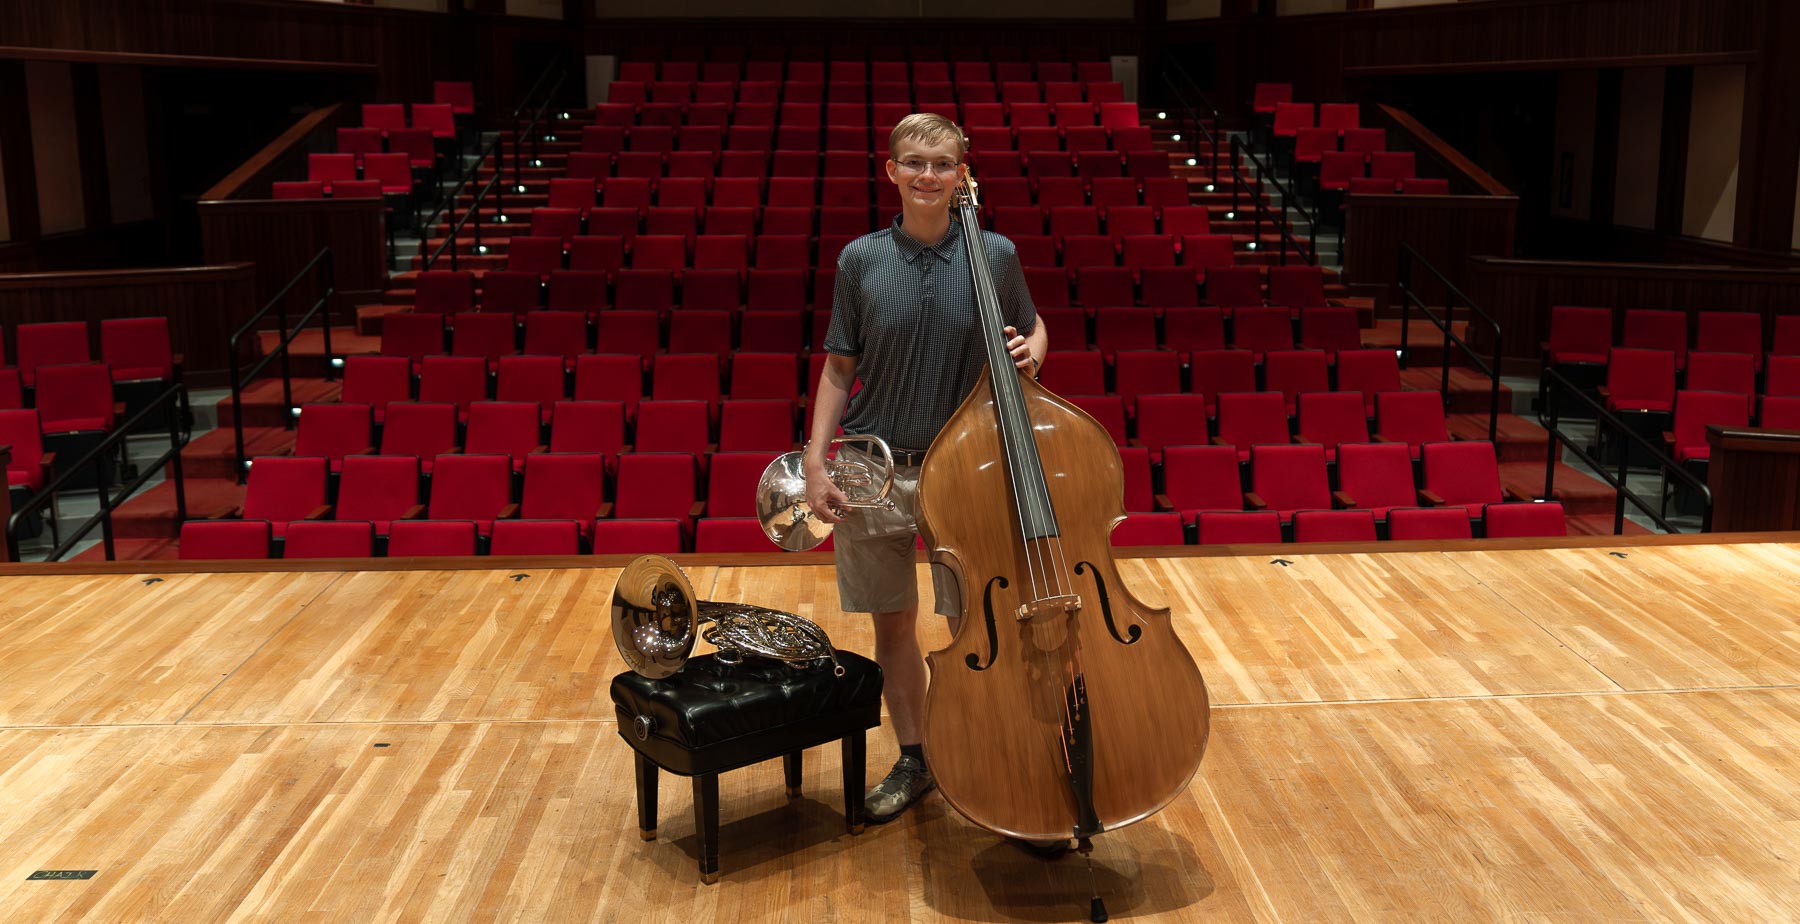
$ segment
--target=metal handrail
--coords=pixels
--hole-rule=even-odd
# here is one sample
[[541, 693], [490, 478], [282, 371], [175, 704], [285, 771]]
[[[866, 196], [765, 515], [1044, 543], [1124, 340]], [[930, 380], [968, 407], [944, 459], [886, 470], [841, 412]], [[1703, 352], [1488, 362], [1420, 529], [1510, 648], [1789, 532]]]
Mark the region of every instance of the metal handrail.
[[[1187, 113], [1188, 119], [1210, 144], [1211, 158], [1208, 174], [1215, 187], [1218, 181], [1219, 136], [1223, 133], [1219, 128], [1219, 113], [1185, 69], [1173, 56], [1163, 59], [1185, 82], [1199, 101], [1198, 105], [1188, 99], [1188, 93], [1177, 84], [1166, 69], [1159, 72], [1165, 87]], [[1200, 138], [1195, 136], [1192, 140], [1192, 156], [1197, 164], [1201, 154]]]
[[1286, 254], [1290, 246], [1311, 265], [1317, 265], [1316, 242], [1310, 240], [1308, 246], [1302, 247], [1300, 241], [1291, 232], [1291, 225], [1287, 219], [1286, 209], [1291, 205], [1307, 218], [1315, 234], [1318, 227], [1316, 212], [1310, 216], [1289, 191], [1241, 138], [1233, 137], [1231, 143], [1231, 168], [1233, 183], [1233, 197], [1231, 215], [1235, 217], [1240, 210], [1239, 200], [1240, 192], [1253, 181], [1243, 173], [1241, 157], [1246, 157], [1258, 169], [1257, 184], [1268, 183], [1281, 193], [1284, 206], [1278, 221], [1271, 206], [1264, 202], [1260, 184], [1251, 195], [1256, 211], [1253, 247], [1260, 243], [1262, 215], [1266, 210], [1269, 214], [1271, 224], [1279, 230], [1281, 237], [1281, 246], [1278, 253], [1278, 264], [1285, 266]]
[[[497, 175], [504, 173], [505, 136], [502, 132], [482, 147], [472, 164], [459, 156], [460, 168], [449, 192], [441, 190], [430, 215], [420, 226], [420, 236], [428, 236], [429, 231], [462, 193], [469, 182], [493, 156]], [[538, 109], [539, 116], [566, 79], [567, 74], [562, 61], [553, 61], [544, 69], [509, 115], [506, 123], [516, 127], [519, 117], [528, 107], [545, 80], [553, 74], [560, 74], [557, 82]], [[422, 269], [429, 270], [443, 248], [439, 247], [424, 264]], [[504, 190], [495, 195], [498, 210], [504, 215]], [[518, 177], [516, 160], [519, 153], [515, 145], [515, 182]], [[533, 118], [532, 128], [536, 127], [537, 117]]]
[[[106, 559], [111, 561], [116, 559], [111, 513], [167, 465], [172, 465], [178, 523], [186, 519], [185, 481], [180, 453], [190, 440], [184, 424], [190, 418], [188, 394], [184, 382], [177, 381], [161, 392], [126, 422], [118, 426], [101, 442], [19, 506], [8, 520], [5, 537], [11, 560], [19, 560], [18, 531], [27, 518], [48, 506], [54, 511], [57, 491], [90, 464], [94, 466], [100, 509], [76, 528], [47, 554], [45, 561], [57, 561], [76, 544], [97, 524], [101, 525]], [[139, 475], [115, 493], [109, 493], [105, 470], [106, 455], [135, 433], [138, 424], [153, 412], [168, 407], [170, 448], [155, 460], [141, 467]]]
[[1588, 453], [1558, 425], [1560, 399], [1571, 395], [1593, 413], [1597, 426], [1605, 424], [1612, 433], [1622, 434], [1641, 447], [1655, 460], [1665, 481], [1672, 472], [1704, 501], [1701, 532], [1711, 531], [1713, 500], [1709, 487], [1656, 445], [1628, 425], [1555, 369], [1545, 367], [1540, 376], [1539, 422], [1551, 436], [1546, 464], [1544, 498], [1553, 497], [1555, 472], [1563, 450], [1571, 451], [1615, 490], [1614, 535], [1622, 534], [1625, 502], [1629, 500], [1666, 532], [1677, 533], [1682, 531], [1671, 524], [1640, 495], [1627, 486], [1629, 452], [1627, 446], [1620, 446], [1616, 477], [1608, 472], [1605, 464]]
[[[248, 463], [244, 439], [244, 409], [242, 403], [242, 391], [273, 359], [280, 358], [283, 390], [283, 416], [286, 426], [292, 427], [292, 379], [289, 345], [316, 315], [320, 317], [327, 379], [332, 377], [332, 358], [329, 304], [335, 293], [334, 262], [330, 246], [322, 249], [266, 304], [231, 335], [228, 348], [228, 358], [233, 407], [237, 479], [242, 483]], [[273, 351], [265, 354], [244, 373], [239, 370], [240, 340], [254, 329], [272, 310], [277, 312], [281, 340]], [[287, 295], [316, 268], [322, 268], [323, 287], [320, 296], [304, 315], [289, 329], [286, 306]]]
[[[482, 227], [481, 208], [488, 194], [493, 193], [500, 216], [504, 222], [504, 185], [495, 182], [505, 176], [505, 167], [497, 156], [495, 173], [454, 225], [447, 236], [422, 263], [422, 272], [432, 269], [440, 257], [448, 250], [453, 271], [459, 268], [459, 250], [456, 244], [461, 229], [473, 216], [475, 223], [474, 232], [476, 253], [480, 252]], [[538, 128], [544, 114], [567, 78], [567, 71], [559, 69], [557, 79], [536, 109], [528, 125], [514, 132], [513, 169], [513, 187], [515, 192], [523, 190], [520, 139], [525, 134], [532, 134], [533, 160], [537, 158]], [[504, 153], [505, 134], [501, 134], [491, 141], [472, 170], [478, 171], [489, 152]], [[466, 175], [459, 179], [454, 195], [459, 195], [468, 179]], [[435, 213], [432, 220], [420, 233], [429, 235], [429, 228], [437, 222]], [[524, 101], [512, 119], [516, 127], [517, 114], [523, 110]]]
[[[1499, 413], [1500, 376], [1503, 336], [1499, 323], [1464, 294], [1408, 243], [1402, 242], [1400, 247], [1397, 285], [1401, 293], [1402, 323], [1399, 365], [1406, 368], [1410, 350], [1409, 331], [1411, 309], [1416, 306], [1443, 334], [1440, 394], [1447, 403], [1449, 395], [1450, 347], [1455, 344], [1490, 379], [1489, 442], [1497, 442], [1497, 421]], [[1487, 323], [1493, 335], [1493, 352], [1491, 366], [1464, 340], [1453, 333], [1454, 311], [1458, 300], [1475, 315]], [[1412, 283], [1414, 261], [1423, 266], [1445, 289], [1445, 312], [1441, 319], [1418, 294]]]

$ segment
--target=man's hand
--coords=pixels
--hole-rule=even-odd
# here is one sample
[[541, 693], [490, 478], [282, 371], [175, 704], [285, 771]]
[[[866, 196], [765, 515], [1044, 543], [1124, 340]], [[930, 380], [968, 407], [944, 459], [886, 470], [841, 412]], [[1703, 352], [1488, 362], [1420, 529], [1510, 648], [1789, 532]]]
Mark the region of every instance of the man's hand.
[[845, 518], [832, 509], [844, 510], [848, 499], [830, 479], [822, 466], [816, 469], [809, 467], [807, 474], [806, 499], [808, 507], [817, 518], [828, 524], [838, 524]]
[[1008, 339], [1006, 345], [1009, 352], [1014, 360], [1016, 367], [1027, 372], [1035, 378], [1038, 362], [1031, 354], [1026, 338], [1018, 334], [1016, 328], [1007, 325], [1002, 332]]

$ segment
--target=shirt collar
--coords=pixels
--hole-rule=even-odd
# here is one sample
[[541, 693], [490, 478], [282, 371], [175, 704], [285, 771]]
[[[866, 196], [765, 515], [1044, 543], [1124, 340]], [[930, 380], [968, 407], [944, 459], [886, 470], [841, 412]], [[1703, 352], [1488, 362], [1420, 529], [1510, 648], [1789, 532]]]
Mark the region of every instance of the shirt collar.
[[948, 232], [934, 247], [923, 244], [905, 232], [902, 227], [903, 215], [897, 215], [893, 221], [893, 238], [901, 254], [907, 263], [914, 264], [922, 253], [931, 253], [944, 263], [949, 263], [960, 236], [960, 225], [956, 217], [952, 216]]

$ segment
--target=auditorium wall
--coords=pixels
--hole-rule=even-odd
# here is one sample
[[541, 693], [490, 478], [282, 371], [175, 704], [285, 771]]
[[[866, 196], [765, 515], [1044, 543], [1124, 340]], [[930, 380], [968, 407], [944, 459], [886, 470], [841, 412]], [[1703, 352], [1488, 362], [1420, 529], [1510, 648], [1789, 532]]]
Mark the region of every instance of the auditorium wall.
[[1020, 19], [1043, 20], [1068, 19], [1132, 19], [1135, 15], [1135, 0], [948, 0], [868, 0], [848, 7], [839, 0], [770, 0], [764, 3], [746, 4], [739, 0], [666, 0], [652, 5], [638, 0], [595, 0], [595, 12], [600, 19], [687, 18], [731, 19], [805, 18], [850, 19]]
[[1171, 21], [1186, 21], [1219, 18], [1223, 12], [1223, 0], [1168, 0], [1166, 11], [1166, 18]]
[[1591, 70], [1575, 70], [1558, 73], [1555, 139], [1551, 169], [1554, 184], [1549, 205], [1551, 214], [1559, 217], [1585, 220], [1590, 217], [1595, 145], [1595, 117], [1598, 87], [1598, 72]]
[[118, 224], [154, 218], [155, 205], [150, 174], [146, 111], [143, 96], [142, 67], [105, 65], [97, 68], [112, 223]]
[[1738, 65], [1695, 67], [1682, 224], [1683, 235], [1730, 243], [1734, 233], [1746, 70]]
[[85, 226], [85, 218], [79, 145], [77, 136], [74, 93], [71, 66], [65, 63], [32, 61], [24, 64], [38, 205], [40, 234], [47, 235], [79, 230]]
[[1658, 199], [1658, 180], [1666, 68], [1631, 68], [1624, 70], [1622, 77], [1617, 152], [1614, 174], [1613, 222], [1619, 226], [1654, 231]]

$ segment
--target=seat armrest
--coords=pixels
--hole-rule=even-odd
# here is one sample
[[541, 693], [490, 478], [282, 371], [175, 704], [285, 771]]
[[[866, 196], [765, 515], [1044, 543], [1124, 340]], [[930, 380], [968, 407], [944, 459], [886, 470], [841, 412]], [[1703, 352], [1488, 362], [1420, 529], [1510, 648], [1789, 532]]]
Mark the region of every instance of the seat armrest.
[[1175, 509], [1169, 497], [1165, 494], [1156, 494], [1154, 497], [1154, 505], [1157, 512], [1171, 512]]
[[205, 518], [209, 520], [230, 519], [242, 519], [243, 515], [243, 506], [234, 506], [236, 507], [222, 509], [207, 515]]
[[1343, 509], [1352, 509], [1356, 507], [1356, 503], [1353, 497], [1342, 491], [1333, 491], [1333, 498], [1337, 505]]
[[1317, 441], [1312, 440], [1303, 434], [1297, 434], [1292, 441], [1294, 445], [1317, 445]]
[[1442, 497], [1435, 492], [1428, 489], [1420, 489], [1417, 494], [1425, 506], [1444, 506], [1446, 502]]
[[1141, 440], [1137, 438], [1128, 438], [1127, 442], [1127, 446], [1131, 448], [1145, 448]]
[[47, 474], [53, 469], [55, 457], [55, 451], [41, 453], [39, 465]]
[[496, 515], [496, 519], [516, 519], [520, 508], [518, 504], [508, 504], [501, 508]]
[[1388, 443], [1393, 441], [1387, 437], [1378, 433], [1371, 435], [1371, 441], [1377, 443]]
[[543, 454], [548, 452], [548, 448], [547, 445], [541, 444], [533, 447], [529, 452], [529, 454]]
[[1528, 493], [1521, 492], [1514, 488], [1510, 487], [1503, 487], [1502, 492], [1503, 500], [1509, 500], [1529, 502], [1536, 501], [1537, 498]]
[[332, 510], [332, 505], [319, 505], [307, 514], [305, 520], [312, 521], [324, 519]]
[[1672, 431], [1662, 431], [1662, 439], [1665, 444], [1666, 445], [1672, 448], [1675, 442], [1675, 437]]
[[602, 519], [607, 519], [611, 517], [613, 506], [612, 502], [603, 502], [596, 511], [595, 517], [597, 520]]
[[1211, 438], [1210, 444], [1216, 446], [1232, 446], [1233, 444], [1226, 442], [1221, 436], [1215, 436]]
[[1600, 385], [1595, 388], [1596, 393], [1603, 403], [1609, 400], [1611, 395], [1609, 386], [1604, 385]]
[[425, 506], [421, 504], [415, 504], [406, 509], [399, 518], [402, 520], [415, 520], [420, 518], [425, 512]]
[[706, 501], [695, 501], [688, 513], [688, 519], [696, 519], [704, 516], [706, 505]]
[[1245, 492], [1244, 495], [1247, 507], [1251, 510], [1262, 510], [1267, 509], [1267, 503], [1260, 495], [1254, 492]]

